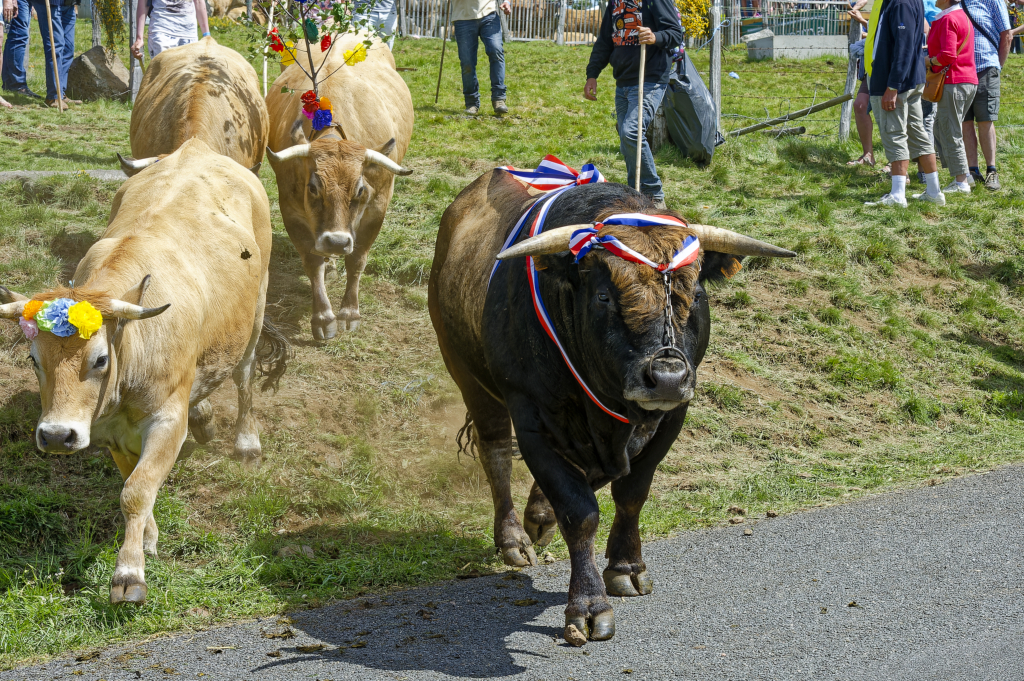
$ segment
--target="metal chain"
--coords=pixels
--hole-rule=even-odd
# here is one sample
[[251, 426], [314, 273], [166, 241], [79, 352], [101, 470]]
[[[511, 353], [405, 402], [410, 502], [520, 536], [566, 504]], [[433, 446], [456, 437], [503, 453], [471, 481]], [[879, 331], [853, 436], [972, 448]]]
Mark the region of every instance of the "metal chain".
[[672, 303], [671, 298], [671, 281], [669, 272], [663, 272], [663, 278], [665, 289], [665, 298], [666, 302], [664, 310], [664, 325], [662, 342], [664, 347], [675, 347], [675, 340]]

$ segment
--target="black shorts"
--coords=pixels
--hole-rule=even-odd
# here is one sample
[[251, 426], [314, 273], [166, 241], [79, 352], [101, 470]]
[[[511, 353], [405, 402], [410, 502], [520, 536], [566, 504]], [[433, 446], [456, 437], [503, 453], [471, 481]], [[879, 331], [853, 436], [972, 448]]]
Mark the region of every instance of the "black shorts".
[[964, 121], [993, 122], [998, 120], [1000, 92], [1000, 70], [996, 67], [989, 67], [978, 73], [978, 87], [973, 102], [965, 110]]

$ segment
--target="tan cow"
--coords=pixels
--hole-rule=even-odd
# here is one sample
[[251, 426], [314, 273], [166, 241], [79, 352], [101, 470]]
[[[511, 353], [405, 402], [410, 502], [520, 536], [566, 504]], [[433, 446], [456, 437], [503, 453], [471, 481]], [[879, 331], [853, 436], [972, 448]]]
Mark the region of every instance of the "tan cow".
[[[39, 293], [32, 299], [87, 301], [102, 314], [102, 325], [86, 340], [76, 333], [62, 337], [40, 329], [31, 344], [30, 356], [39, 381], [42, 412], [35, 432], [38, 449], [68, 454], [91, 445], [108, 447], [125, 481], [120, 504], [127, 524], [110, 591], [110, 602], [145, 602], [146, 592], [144, 552], [156, 556], [158, 529], [152, 514], [156, 494], [174, 463], [190, 426], [199, 441], [210, 435], [212, 413], [207, 398], [229, 374], [239, 390], [234, 452], [241, 457], [260, 456], [258, 424], [252, 412], [252, 383], [257, 345], [263, 329], [274, 347], [272, 376], [283, 372], [288, 346], [274, 329], [264, 327], [264, 308], [272, 243], [269, 201], [260, 181], [244, 167], [216, 153], [200, 140], [190, 140], [166, 159], [124, 183], [114, 199], [109, 227], [78, 264], [71, 287]], [[0, 318], [21, 319], [28, 299], [0, 288]]]
[[194, 137], [201, 139], [213, 150], [256, 172], [262, 160], [269, 129], [269, 118], [255, 69], [236, 51], [220, 45], [210, 36], [197, 42], [161, 52], [150, 64], [142, 81], [132, 112], [130, 127], [130, 140], [133, 159], [122, 159], [122, 170], [130, 176], [177, 149], [185, 142]]
[[[400, 167], [412, 134], [414, 113], [410, 91], [398, 73], [391, 53], [384, 44], [375, 40], [364, 62], [344, 66], [344, 52], [353, 48], [361, 38], [354, 35], [335, 36], [323, 73], [332, 74], [319, 88], [319, 94], [330, 98], [335, 124], [313, 137], [310, 122], [302, 113], [301, 95], [311, 88], [311, 82], [296, 65], [289, 66], [274, 83], [267, 96], [271, 127], [268, 156], [277, 178], [282, 216], [286, 229], [301, 258], [313, 292], [312, 332], [316, 340], [335, 337], [340, 319], [344, 329], [353, 330], [359, 323], [358, 285], [370, 249], [379, 232], [393, 192], [395, 174], [409, 175], [412, 171]], [[325, 288], [324, 275], [329, 257], [344, 256], [348, 285], [336, 318]], [[315, 64], [319, 67], [325, 58], [315, 44]], [[307, 59], [304, 43], [297, 50], [298, 59]]]

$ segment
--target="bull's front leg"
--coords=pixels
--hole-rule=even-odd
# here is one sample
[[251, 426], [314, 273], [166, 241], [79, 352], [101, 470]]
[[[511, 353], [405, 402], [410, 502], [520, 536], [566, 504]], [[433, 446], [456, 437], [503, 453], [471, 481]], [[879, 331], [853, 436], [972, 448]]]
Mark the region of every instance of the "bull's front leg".
[[606, 640], [613, 637], [615, 630], [613, 610], [608, 601], [604, 583], [598, 570], [595, 557], [595, 537], [599, 522], [599, 506], [593, 490], [581, 474], [570, 466], [548, 446], [543, 435], [520, 428], [517, 421], [516, 433], [525, 460], [540, 488], [551, 504], [570, 553], [571, 573], [565, 617], [566, 634], [571, 624], [590, 640]]
[[141, 455], [125, 481], [121, 496], [121, 508], [126, 522], [124, 542], [118, 556], [110, 590], [110, 602], [114, 604], [124, 602], [140, 604], [145, 602], [148, 590], [145, 580], [145, 562], [144, 551], [148, 549], [155, 553], [156, 527], [153, 512], [156, 495], [175, 462], [187, 432], [188, 389], [172, 396], [157, 413], [149, 417], [148, 431], [143, 434]]
[[473, 436], [480, 454], [480, 460], [486, 474], [491, 491], [495, 514], [494, 523], [494, 542], [506, 565], [521, 567], [539, 564], [530, 538], [520, 523], [515, 510], [511, 494], [512, 448], [506, 418], [503, 438], [499, 433], [498, 439], [487, 439], [482, 437], [476, 425], [473, 430]]
[[642, 547], [639, 529], [639, 516], [648, 497], [653, 477], [658, 466], [679, 434], [686, 411], [685, 407], [678, 412], [665, 418], [651, 440], [631, 462], [630, 474], [612, 482], [611, 491], [616, 510], [606, 549], [607, 567], [602, 574], [608, 595], [627, 597], [645, 595], [653, 592], [653, 583], [642, 556]]
[[365, 269], [369, 252], [381, 229], [387, 205], [386, 200], [382, 207], [378, 205], [368, 207], [361, 220], [356, 232], [355, 248], [351, 254], [345, 256], [346, 278], [346, 287], [338, 317], [344, 329], [352, 331], [357, 329], [361, 319], [359, 311], [359, 287], [362, 273]]
[[310, 253], [302, 253], [302, 259], [304, 272], [310, 281], [313, 299], [312, 304], [313, 308], [311, 322], [313, 336], [315, 340], [327, 340], [333, 338], [337, 335], [337, 322], [326, 290], [325, 279], [326, 259]]

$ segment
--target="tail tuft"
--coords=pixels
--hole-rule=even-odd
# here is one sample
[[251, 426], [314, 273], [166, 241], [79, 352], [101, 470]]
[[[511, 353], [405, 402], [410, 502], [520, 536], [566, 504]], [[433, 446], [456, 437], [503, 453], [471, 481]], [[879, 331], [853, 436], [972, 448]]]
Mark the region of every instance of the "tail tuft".
[[465, 422], [456, 435], [456, 443], [458, 446], [457, 456], [461, 462], [461, 454], [465, 453], [475, 460], [477, 459], [477, 449], [475, 441], [473, 437], [473, 422], [471, 414], [467, 410]]
[[294, 351], [284, 334], [275, 327], [266, 315], [264, 316], [261, 334], [256, 347], [256, 364], [258, 372], [265, 378], [261, 386], [261, 391], [278, 390], [280, 380], [286, 371], [288, 361], [294, 357]]

